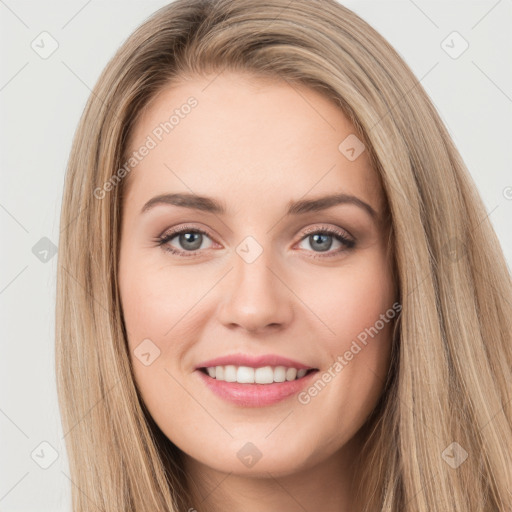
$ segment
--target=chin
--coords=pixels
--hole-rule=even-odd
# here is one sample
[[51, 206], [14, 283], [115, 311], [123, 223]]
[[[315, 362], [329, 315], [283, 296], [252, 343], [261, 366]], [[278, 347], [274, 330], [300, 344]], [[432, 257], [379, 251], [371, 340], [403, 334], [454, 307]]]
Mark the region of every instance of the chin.
[[[298, 449], [291, 443], [287, 443], [285, 448], [282, 443], [272, 442], [264, 439], [253, 441], [244, 441], [240, 440], [232, 441], [224, 446], [217, 445], [209, 447], [202, 444], [200, 452], [196, 453], [196, 450], [187, 451], [187, 456], [192, 458], [197, 463], [208, 467], [220, 472], [243, 476], [252, 476], [256, 478], [269, 478], [269, 473], [274, 477], [283, 477], [292, 475], [303, 469], [314, 466], [323, 457], [319, 454], [305, 452], [303, 447]], [[209, 455], [205, 457], [207, 450]]]

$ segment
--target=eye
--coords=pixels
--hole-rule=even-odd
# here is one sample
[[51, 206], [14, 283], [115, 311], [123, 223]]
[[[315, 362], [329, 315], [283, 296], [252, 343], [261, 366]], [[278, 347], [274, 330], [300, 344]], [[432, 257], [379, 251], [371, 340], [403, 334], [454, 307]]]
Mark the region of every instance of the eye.
[[[184, 227], [180, 229], [168, 232], [157, 238], [158, 245], [168, 252], [182, 256], [188, 257], [198, 255], [196, 251], [211, 247], [211, 244], [205, 247], [203, 244], [206, 236], [209, 239], [208, 233], [197, 228], [190, 228]], [[179, 247], [177, 248], [170, 243], [175, 239]]]
[[[342, 231], [331, 227], [324, 228], [313, 230], [309, 230], [301, 240], [301, 243], [306, 242], [312, 250], [317, 254], [312, 257], [328, 257], [335, 256], [355, 246], [355, 241]], [[339, 249], [338, 250], [330, 251], [330, 250], [337, 242]], [[320, 253], [327, 253], [324, 255]]]
[[[165, 233], [156, 239], [157, 244], [166, 251], [179, 256], [190, 257], [199, 256], [198, 250], [212, 248], [211, 238], [207, 232], [195, 227], [193, 228], [185, 226], [180, 229], [176, 229]], [[302, 243], [307, 242], [312, 252], [317, 253], [311, 257], [317, 258], [332, 257], [355, 247], [355, 241], [351, 238], [345, 232], [335, 228], [329, 227], [315, 228], [317, 229], [309, 229], [299, 242]], [[338, 250], [331, 250], [332, 246], [338, 244]], [[206, 240], [210, 240], [210, 244], [204, 245]]]

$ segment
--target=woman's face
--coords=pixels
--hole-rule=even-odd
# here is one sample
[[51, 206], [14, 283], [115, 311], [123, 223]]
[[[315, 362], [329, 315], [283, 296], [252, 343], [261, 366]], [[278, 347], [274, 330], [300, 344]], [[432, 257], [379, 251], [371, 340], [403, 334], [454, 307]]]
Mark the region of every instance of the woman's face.
[[[285, 475], [316, 465], [339, 453], [364, 423], [381, 394], [390, 359], [394, 290], [386, 248], [389, 231], [380, 219], [385, 205], [383, 194], [367, 153], [354, 134], [354, 127], [334, 104], [313, 90], [282, 83], [263, 82], [237, 74], [224, 73], [216, 77], [183, 82], [165, 90], [143, 111], [130, 140], [129, 154], [137, 150], [137, 164], [130, 173], [123, 205], [119, 283], [124, 317], [136, 382], [149, 412], [165, 435], [196, 462], [218, 471], [257, 475]], [[337, 195], [340, 201], [323, 199]]]

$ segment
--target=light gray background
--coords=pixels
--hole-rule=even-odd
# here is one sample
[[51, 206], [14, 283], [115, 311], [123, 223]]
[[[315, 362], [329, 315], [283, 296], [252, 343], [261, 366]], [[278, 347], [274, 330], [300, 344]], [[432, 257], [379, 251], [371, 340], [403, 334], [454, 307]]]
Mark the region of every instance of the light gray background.
[[[65, 167], [74, 131], [90, 91], [106, 63], [129, 34], [149, 15], [167, 1], [42, 1], [0, 0], [1, 52], [0, 80], [1, 136], [0, 140], [1, 170], [0, 206], [1, 246], [0, 301], [2, 330], [0, 364], [0, 511], [69, 511], [71, 485], [57, 404], [54, 371], [54, 316], [56, 257], [44, 263], [31, 251], [41, 238], [47, 237], [57, 246], [59, 238], [59, 214]], [[470, 1], [382, 0], [378, 1], [343, 1], [384, 35], [409, 64], [432, 99], [455, 141], [481, 193], [510, 265], [512, 261], [512, 175], [510, 161], [512, 115], [512, 0]], [[470, 46], [457, 60], [450, 57], [440, 45], [452, 31], [458, 31]], [[42, 59], [30, 46], [44, 30], [58, 42], [58, 48], [48, 59]], [[51, 462], [52, 450], [41, 442], [50, 443], [59, 458], [45, 470], [39, 465]]]

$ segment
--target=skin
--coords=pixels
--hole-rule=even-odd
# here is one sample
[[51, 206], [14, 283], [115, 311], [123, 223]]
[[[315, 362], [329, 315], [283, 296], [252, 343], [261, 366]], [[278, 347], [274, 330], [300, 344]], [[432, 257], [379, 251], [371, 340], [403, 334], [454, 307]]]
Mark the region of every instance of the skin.
[[[381, 221], [386, 199], [366, 151], [352, 162], [338, 150], [339, 143], [356, 130], [336, 105], [316, 91], [282, 82], [265, 82], [246, 75], [223, 72], [220, 76], [188, 79], [163, 90], [140, 115], [130, 140], [130, 152], [139, 148], [156, 127], [193, 95], [199, 103], [130, 173], [124, 195], [119, 268], [119, 287], [136, 383], [152, 417], [166, 436], [184, 452], [184, 462], [195, 498], [190, 507], [199, 510], [291, 511], [300, 510], [356, 510], [353, 475], [364, 438], [361, 428], [378, 401], [390, 363], [392, 321], [388, 323], [308, 404], [301, 404], [295, 395], [271, 406], [247, 408], [229, 403], [210, 392], [194, 369], [201, 361], [236, 352], [258, 355], [272, 353], [295, 359], [324, 373], [365, 328], [371, 327], [392, 305], [396, 295], [386, 248], [390, 228]], [[376, 220], [356, 204], [339, 204], [323, 211], [293, 216], [284, 215], [289, 201], [319, 197], [335, 191], [353, 195], [369, 204], [378, 214]], [[172, 205], [158, 205], [141, 215], [142, 206], [157, 194], [189, 192], [223, 201], [228, 211], [223, 215]], [[169, 254], [155, 239], [172, 227], [185, 226], [208, 231], [194, 257]], [[305, 229], [333, 227], [356, 242], [350, 250], [334, 238], [328, 251], [321, 250]], [[253, 263], [247, 263], [235, 250], [247, 236], [253, 236], [263, 251]], [[145, 338], [159, 348], [161, 354], [147, 367], [133, 353]], [[242, 464], [236, 454], [248, 441], [254, 444], [263, 455], [251, 468]], [[176, 236], [166, 244], [185, 253], [188, 246]]]

